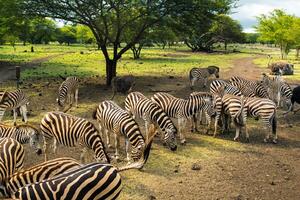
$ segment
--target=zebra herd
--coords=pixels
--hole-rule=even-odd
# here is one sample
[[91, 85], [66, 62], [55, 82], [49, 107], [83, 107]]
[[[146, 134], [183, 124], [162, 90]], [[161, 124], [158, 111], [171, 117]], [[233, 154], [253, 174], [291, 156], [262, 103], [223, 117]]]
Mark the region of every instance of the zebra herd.
[[[268, 131], [264, 140], [268, 142], [272, 133], [272, 142], [277, 144], [277, 108], [283, 103], [291, 110], [293, 105], [292, 100], [293, 92], [291, 88], [280, 76], [272, 77], [263, 74], [262, 80], [252, 81], [237, 76], [231, 77], [229, 81], [218, 79], [211, 82], [208, 92], [199, 92], [193, 91], [186, 100], [164, 92], [158, 92], [154, 94], [150, 98], [139, 92], [130, 92], [125, 99], [125, 108], [120, 107], [115, 101], [106, 100], [100, 103], [91, 115], [97, 121], [96, 125], [89, 120], [65, 113], [73, 106], [74, 100], [77, 108], [78, 102], [78, 95], [79, 79], [75, 77], [67, 77], [59, 88], [57, 101], [58, 111], [47, 112], [41, 120], [40, 130], [27, 123], [27, 106], [29, 101], [24, 92], [20, 90], [0, 92], [0, 122], [6, 110], [14, 110], [14, 126], [0, 124], [0, 196], [22, 199], [113, 199], [117, 198], [121, 191], [121, 179], [120, 172], [130, 169], [140, 169], [147, 161], [154, 135], [160, 132], [163, 143], [172, 151], [177, 151], [177, 135], [179, 135], [180, 143], [186, 144], [186, 122], [191, 119], [192, 131], [198, 131], [198, 125], [204, 115], [208, 125], [206, 133], [210, 131], [214, 119], [214, 136], [217, 136], [218, 124], [222, 125], [222, 132], [228, 131], [232, 120], [236, 130], [234, 140], [238, 140], [243, 127], [245, 129], [246, 139], [249, 140], [249, 134], [247, 128], [247, 121], [249, 117], [261, 119]], [[80, 157], [80, 162], [70, 158], [58, 158], [48, 161], [49, 144], [52, 144], [54, 155], [57, 151], [57, 145], [63, 145], [69, 147], [80, 146], [82, 151]], [[24, 159], [24, 150], [22, 144], [29, 143], [37, 154], [41, 154], [41, 140], [43, 140], [44, 162], [22, 171]], [[128, 165], [118, 168], [110, 164], [111, 158], [107, 152], [107, 148], [111, 148], [110, 135], [114, 135], [115, 149], [115, 159], [120, 160], [119, 148], [121, 136], [125, 137], [125, 148]], [[219, 79], [219, 68], [214, 65], [207, 68], [193, 68], [189, 75], [192, 90], [197, 80], [203, 80], [206, 87], [208, 77], [214, 75]], [[96, 162], [85, 164], [88, 149], [93, 151]], [[16, 126], [16, 120], [18, 107], [26, 124]], [[137, 119], [142, 119], [146, 129], [141, 129]], [[172, 119], [177, 119], [177, 127]]]

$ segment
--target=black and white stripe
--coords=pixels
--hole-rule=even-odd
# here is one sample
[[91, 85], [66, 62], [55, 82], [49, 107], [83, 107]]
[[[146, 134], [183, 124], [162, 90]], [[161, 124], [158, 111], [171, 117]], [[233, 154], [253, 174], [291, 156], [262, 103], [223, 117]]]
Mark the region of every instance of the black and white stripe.
[[132, 149], [131, 153], [131, 157], [135, 160], [139, 160], [145, 147], [145, 140], [142, 134], [138, 125], [129, 112], [124, 110], [112, 101], [104, 101], [100, 103], [93, 115], [94, 119], [97, 119], [101, 130], [106, 132], [108, 146], [110, 143], [110, 138], [108, 132], [113, 133], [115, 137], [115, 149], [116, 147], [115, 153], [116, 159], [119, 159], [119, 143], [120, 135], [125, 136], [126, 148], [127, 158], [128, 162], [130, 159], [128, 151], [129, 146], [129, 142], [130, 142]]
[[222, 98], [222, 103], [223, 111], [222, 109], [223, 119], [223, 131], [227, 130], [228, 132], [228, 128], [229, 122], [228, 124], [229, 116], [232, 120], [236, 128], [236, 134], [234, 138], [234, 140], [238, 140], [240, 132], [242, 127], [245, 127], [246, 131], [246, 137], [249, 138], [246, 125], [247, 115], [247, 110], [244, 105], [244, 97], [242, 96], [237, 96], [229, 94], [225, 94]]
[[14, 173], [22, 169], [23, 168], [24, 158], [24, 149], [22, 145], [18, 142], [15, 140], [11, 138], [1, 138], [0, 141], [0, 153], [1, 151], [0, 158], [0, 182], [4, 182], [3, 181]]
[[46, 199], [56, 200], [63, 199], [73, 200], [82, 199], [96, 200], [103, 199], [116, 199], [119, 195], [121, 191], [122, 187], [121, 182], [121, 177], [117, 170], [114, 166], [108, 164], [92, 163], [80, 167], [80, 168], [73, 170], [43, 181], [28, 185], [19, 189], [19, 190], [12, 195], [12, 198], [21, 199], [19, 200]]
[[42, 151], [40, 147], [40, 134], [38, 130], [38, 129], [33, 126], [26, 124], [27, 125], [9, 126], [2, 124], [0, 124], [0, 138], [12, 138], [16, 140], [20, 143], [22, 144], [26, 144], [29, 143], [31, 147], [35, 150], [38, 155], [42, 153]]
[[1, 183], [0, 189], [0, 193], [1, 197], [10, 197], [21, 188], [26, 186], [27, 185], [46, 180], [55, 176], [60, 175], [65, 172], [72, 170], [70, 169], [78, 168], [81, 164], [74, 159], [72, 158], [58, 158], [56, 159], [50, 160], [39, 164], [22, 171], [14, 173], [13, 175], [6, 179], [6, 181]]
[[269, 95], [265, 85], [262, 83], [258, 81], [253, 81], [242, 78], [237, 76], [234, 76], [230, 78], [230, 84], [238, 88], [244, 96], [251, 97], [255, 97], [255, 96], [263, 98], [269, 98]]
[[216, 94], [222, 96], [225, 94], [230, 94], [238, 96], [241, 96], [242, 94], [240, 90], [238, 88], [223, 80], [214, 80], [210, 85], [210, 91], [212, 94]]
[[167, 93], [159, 92], [160, 93], [155, 93], [151, 99], [160, 106], [163, 110], [169, 117], [178, 119], [179, 133], [181, 142], [183, 145], [186, 141], [184, 134], [183, 129], [184, 128], [186, 123], [186, 119], [190, 118], [194, 116], [202, 110], [207, 111], [209, 115], [213, 115], [215, 112], [213, 108], [212, 101], [213, 100], [209, 98], [205, 98], [202, 94], [192, 95], [190, 95], [188, 99], [183, 99], [175, 97]]
[[[68, 108], [69, 110], [74, 102], [74, 98], [75, 100], [76, 108], [78, 105], [78, 93], [79, 79], [76, 77], [67, 77], [65, 81], [63, 82], [62, 83], [59, 88], [57, 102], [59, 107], [57, 108], [61, 111], [67, 112]], [[69, 104], [67, 109], [65, 110], [64, 111], [66, 103], [68, 103]]]
[[109, 158], [105, 152], [105, 148], [103, 144], [100, 136], [96, 127], [92, 123], [85, 119], [63, 113], [59, 112], [50, 112], [45, 115], [41, 121], [41, 132], [43, 136], [44, 140], [45, 161], [47, 160], [48, 146], [49, 141], [53, 139], [53, 147], [54, 153], [56, 153], [57, 143], [65, 146], [72, 147], [78, 144], [83, 147], [81, 156], [80, 157], [82, 163], [88, 148], [94, 150], [96, 160], [104, 162], [110, 162]]
[[4, 115], [5, 111], [9, 110], [13, 110], [14, 116], [14, 125], [16, 125], [17, 111], [17, 110], [15, 109], [20, 108], [20, 111], [23, 116], [23, 119], [26, 124], [27, 122], [27, 106], [29, 103], [29, 101], [25, 94], [22, 90], [18, 89], [14, 91], [10, 91], [0, 92], [0, 121], [1, 121]]
[[145, 124], [146, 132], [146, 136], [148, 135], [147, 130], [148, 132], [148, 125], [151, 123], [156, 125], [163, 131], [164, 135], [164, 141], [169, 147], [173, 152], [177, 149], [176, 140], [177, 129], [176, 128], [172, 121], [164, 111], [155, 103], [143, 95], [142, 93], [138, 92], [133, 92], [129, 94], [125, 100], [125, 109], [131, 113], [135, 117], [141, 118], [144, 120]]
[[256, 118], [261, 118], [262, 122], [265, 124], [268, 129], [268, 132], [264, 140], [266, 142], [267, 142], [270, 136], [270, 132], [272, 132], [274, 137], [273, 138], [273, 142], [277, 144], [277, 134], [276, 130], [277, 126], [276, 107], [275, 103], [271, 100], [266, 98], [250, 97], [246, 97], [245, 100], [245, 106], [247, 110], [249, 116]]
[[219, 78], [219, 68], [215, 66], [210, 66], [206, 68], [192, 68], [189, 73], [190, 87], [193, 88], [195, 84], [195, 82], [199, 80], [204, 81], [204, 83], [203, 87], [206, 87], [208, 78], [211, 76], [215, 75], [216, 78]]

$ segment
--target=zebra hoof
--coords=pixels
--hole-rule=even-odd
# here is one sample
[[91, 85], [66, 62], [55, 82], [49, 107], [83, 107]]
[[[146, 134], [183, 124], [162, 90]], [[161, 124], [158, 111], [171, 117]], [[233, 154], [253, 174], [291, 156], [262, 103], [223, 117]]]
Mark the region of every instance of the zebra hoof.
[[250, 141], [250, 139], [248, 138], [246, 138], [246, 143], [249, 143]]
[[239, 139], [240, 138], [236, 137], [235, 136], [234, 141], [239, 141]]
[[181, 140], [181, 143], [180, 141], [181, 145], [186, 145], [186, 140], [184, 139], [185, 140]]
[[268, 143], [268, 139], [266, 137], [264, 140], [264, 143]]
[[276, 144], [278, 143], [277, 139], [273, 139], [272, 141], [275, 145]]
[[119, 156], [115, 156], [115, 158], [116, 162], [120, 162], [120, 160]]
[[112, 148], [112, 145], [108, 144], [107, 148], [108, 146], [108, 149]]

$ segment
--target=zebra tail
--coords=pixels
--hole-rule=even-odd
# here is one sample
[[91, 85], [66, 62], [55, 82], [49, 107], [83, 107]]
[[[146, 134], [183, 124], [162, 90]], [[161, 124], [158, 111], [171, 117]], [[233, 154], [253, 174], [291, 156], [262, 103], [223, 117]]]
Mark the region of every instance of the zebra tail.
[[[241, 106], [241, 108], [236, 115], [236, 117], [234, 119], [235, 123], [239, 125], [239, 126], [243, 126], [245, 125], [244, 116], [243, 118], [244, 106], [244, 98], [243, 94], [240, 98]], [[240, 120], [237, 120], [238, 119]]]
[[277, 129], [277, 119], [276, 114], [275, 112], [272, 120], [272, 134], [275, 135], [276, 135]]
[[60, 75], [59, 76], [60, 78], [65, 81], [66, 79], [67, 78]]
[[142, 169], [143, 167], [146, 163], [149, 157], [152, 144], [156, 131], [155, 130], [155, 126], [153, 125], [151, 125], [149, 129], [149, 141], [146, 146], [144, 150], [143, 157], [137, 162], [130, 164], [126, 166], [121, 167], [116, 170], [119, 172], [124, 171], [132, 169]]

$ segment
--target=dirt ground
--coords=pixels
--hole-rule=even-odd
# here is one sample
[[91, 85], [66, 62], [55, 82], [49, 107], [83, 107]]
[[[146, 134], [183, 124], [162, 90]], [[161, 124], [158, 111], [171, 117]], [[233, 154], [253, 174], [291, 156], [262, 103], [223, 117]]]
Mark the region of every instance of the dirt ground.
[[[300, 199], [300, 123], [300, 114], [287, 116], [293, 127], [288, 126], [280, 111], [278, 115], [279, 121], [278, 126], [279, 144], [263, 144], [264, 132], [262, 123], [251, 121], [249, 130], [250, 136], [250, 143], [245, 143], [243, 136], [240, 142], [233, 142], [233, 131], [228, 135], [220, 135], [215, 138], [203, 134], [187, 133], [187, 146], [179, 146], [177, 153], [171, 153], [161, 145], [157, 138], [151, 151], [149, 161], [143, 171], [133, 171], [122, 173], [124, 190], [119, 199], [182, 199], [186, 200], [207, 199], [233, 199], [237, 200], [250, 199], [279, 200]], [[36, 125], [46, 111], [55, 109], [56, 92], [61, 80], [57, 79], [43, 80], [24, 83], [23, 87], [30, 95], [32, 100], [30, 105], [31, 113], [30, 120]], [[104, 78], [92, 77], [82, 81], [80, 89], [80, 105], [78, 109], [71, 110], [70, 113], [91, 119], [92, 111], [99, 102], [111, 98], [111, 91], [104, 86]], [[176, 96], [185, 97], [190, 93], [187, 77], [137, 77], [137, 86], [134, 90], [143, 92], [148, 96], [152, 95], [154, 91], [169, 91]], [[253, 57], [237, 59], [233, 64], [233, 68], [227, 71], [221, 71], [221, 78], [227, 78], [233, 75], [237, 75], [252, 79], [258, 79], [262, 71], [252, 63]], [[70, 148], [58, 147], [58, 155], [51, 154], [50, 158], [69, 156], [79, 159], [79, 148]], [[43, 157], [39, 157], [27, 146], [25, 163], [26, 167], [43, 161]], [[125, 96], [120, 95], [115, 98], [121, 106]], [[191, 170], [193, 163], [200, 165], [200, 170]], [[5, 119], [12, 119], [7, 115]], [[111, 148], [108, 153], [113, 154]]]

